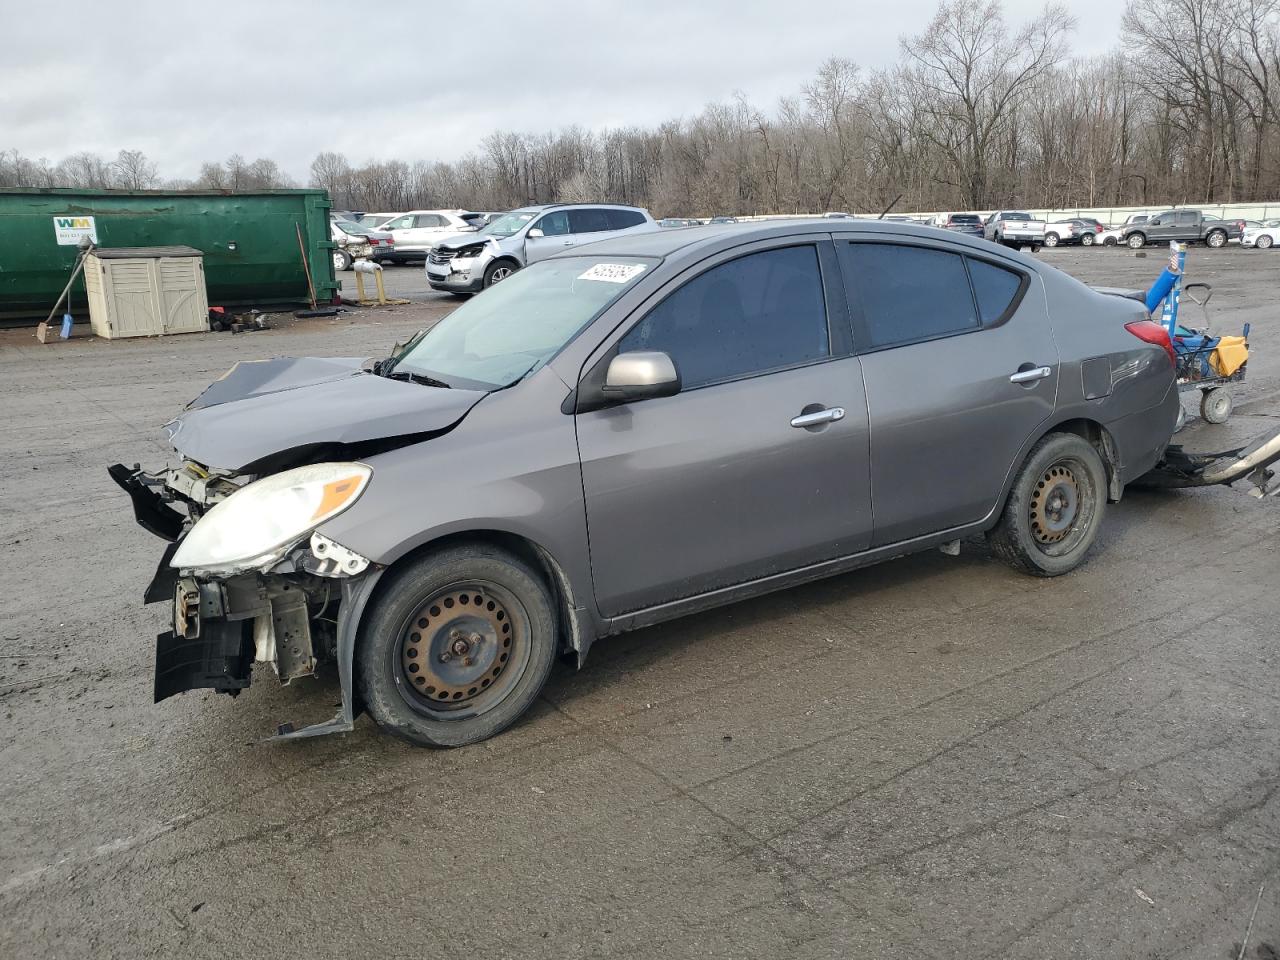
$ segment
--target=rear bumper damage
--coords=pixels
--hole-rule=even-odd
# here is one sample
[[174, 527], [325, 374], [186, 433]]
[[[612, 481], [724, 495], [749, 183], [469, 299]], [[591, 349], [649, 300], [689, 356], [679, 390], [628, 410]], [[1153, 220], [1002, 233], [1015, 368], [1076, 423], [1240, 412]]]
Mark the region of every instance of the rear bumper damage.
[[156, 703], [188, 690], [209, 689], [235, 696], [251, 684], [254, 664], [270, 665], [282, 685], [316, 674], [321, 664], [335, 663], [342, 690], [342, 705], [333, 719], [294, 730], [292, 723], [281, 724], [275, 738], [304, 737], [352, 730], [355, 716], [351, 666], [359, 618], [381, 572], [364, 558], [316, 532], [300, 540], [266, 569], [241, 571], [228, 576], [201, 576], [169, 565], [179, 543], [204, 510], [238, 488], [232, 476], [212, 474], [196, 464], [184, 463], [179, 469], [153, 474], [116, 464], [108, 472], [130, 496], [138, 524], [170, 542], [144, 595], [145, 603], [169, 603], [172, 627], [156, 637], [154, 699]]
[[1166, 489], [1216, 485], [1230, 485], [1242, 479], [1250, 484], [1250, 493], [1258, 498], [1280, 495], [1280, 478], [1273, 467], [1280, 459], [1280, 431], [1257, 438], [1248, 445], [1216, 453], [1189, 453], [1179, 445], [1169, 445], [1157, 466], [1138, 481], [1140, 485], [1149, 488]]

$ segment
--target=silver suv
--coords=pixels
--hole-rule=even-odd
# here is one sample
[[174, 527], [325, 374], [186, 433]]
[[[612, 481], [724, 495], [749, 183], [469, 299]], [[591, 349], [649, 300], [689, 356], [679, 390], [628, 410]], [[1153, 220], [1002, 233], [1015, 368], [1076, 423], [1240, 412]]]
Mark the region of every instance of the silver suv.
[[476, 233], [457, 235], [436, 244], [426, 263], [427, 279], [433, 289], [462, 295], [480, 291], [504, 279], [520, 268], [562, 252], [568, 248], [620, 234], [655, 230], [659, 227], [647, 210], [635, 207], [601, 204], [548, 204], [517, 209], [502, 215]]

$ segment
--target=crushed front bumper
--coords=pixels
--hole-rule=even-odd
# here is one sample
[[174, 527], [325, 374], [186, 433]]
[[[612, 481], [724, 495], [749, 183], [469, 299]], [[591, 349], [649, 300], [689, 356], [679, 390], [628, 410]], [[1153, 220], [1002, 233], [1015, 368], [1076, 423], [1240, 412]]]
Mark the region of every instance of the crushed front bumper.
[[[251, 684], [254, 662], [271, 664], [282, 685], [314, 674], [320, 662], [336, 662], [343, 695], [341, 709], [331, 720], [294, 730], [293, 724], [281, 724], [277, 737], [302, 737], [352, 730], [355, 712], [352, 688], [352, 660], [359, 618], [381, 572], [363, 558], [315, 532], [269, 569], [206, 578], [173, 568], [170, 562], [193, 520], [209, 502], [188, 499], [184, 478], [160, 482], [158, 475], [117, 464], [109, 468], [110, 475], [130, 496], [136, 520], [143, 528], [169, 541], [144, 597], [144, 603], [170, 603], [171, 629], [156, 635], [154, 697], [156, 703], [187, 690], [210, 689], [234, 696]], [[185, 502], [195, 508], [192, 518], [183, 515], [172, 504]]]

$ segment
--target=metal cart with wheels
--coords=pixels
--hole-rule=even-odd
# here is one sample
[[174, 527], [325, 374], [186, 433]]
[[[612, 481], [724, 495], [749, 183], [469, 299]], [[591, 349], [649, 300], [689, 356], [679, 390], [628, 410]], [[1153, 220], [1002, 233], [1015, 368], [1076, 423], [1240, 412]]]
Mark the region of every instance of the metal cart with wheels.
[[1243, 333], [1246, 359], [1228, 372], [1224, 372], [1215, 356], [1221, 343], [1221, 338], [1210, 333], [1211, 324], [1207, 307], [1212, 295], [1212, 286], [1206, 282], [1187, 283], [1180, 291], [1203, 309], [1204, 327], [1200, 331], [1176, 324], [1178, 292], [1176, 288], [1171, 296], [1174, 301], [1171, 340], [1176, 356], [1176, 374], [1179, 392], [1200, 391], [1200, 415], [1206, 422], [1218, 424], [1227, 422], [1233, 407], [1232, 395], [1226, 385], [1242, 382], [1246, 376], [1249, 324], [1244, 324]]

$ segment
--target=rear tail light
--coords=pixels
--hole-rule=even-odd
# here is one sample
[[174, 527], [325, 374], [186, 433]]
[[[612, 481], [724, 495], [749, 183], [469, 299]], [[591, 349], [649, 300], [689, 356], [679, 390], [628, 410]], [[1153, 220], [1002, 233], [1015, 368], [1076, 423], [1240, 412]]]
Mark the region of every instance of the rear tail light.
[[1148, 320], [1141, 320], [1125, 324], [1125, 328], [1132, 334], [1145, 342], [1162, 347], [1169, 357], [1172, 364], [1176, 365], [1176, 355], [1168, 332], [1161, 324]]

